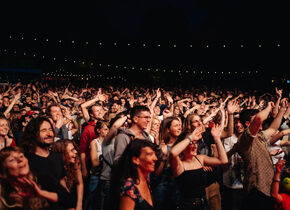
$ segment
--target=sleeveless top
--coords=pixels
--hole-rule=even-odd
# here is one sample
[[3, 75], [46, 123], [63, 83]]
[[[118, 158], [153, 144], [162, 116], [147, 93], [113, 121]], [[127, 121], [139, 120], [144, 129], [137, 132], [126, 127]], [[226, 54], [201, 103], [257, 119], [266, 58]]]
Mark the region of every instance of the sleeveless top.
[[[194, 198], [200, 198], [205, 197], [206, 176], [206, 175], [202, 167], [198, 169], [189, 170], [185, 170], [184, 168], [184, 172], [177, 177], [176, 176], [176, 181], [180, 191], [181, 195], [181, 200], [190, 200]], [[202, 164], [200, 162], [197, 157], [196, 158], [202, 166]]]
[[100, 139], [98, 138], [97, 138], [92, 141], [95, 141], [97, 143], [97, 147], [99, 147], [97, 149], [98, 157], [99, 159], [101, 154], [102, 156], [102, 143]]

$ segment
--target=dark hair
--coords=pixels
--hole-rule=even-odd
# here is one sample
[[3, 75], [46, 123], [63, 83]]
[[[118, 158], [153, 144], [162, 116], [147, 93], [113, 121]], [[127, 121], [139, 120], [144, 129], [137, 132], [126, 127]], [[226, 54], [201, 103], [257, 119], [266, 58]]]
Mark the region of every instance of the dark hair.
[[54, 103], [54, 104], [49, 105], [46, 109], [46, 115], [49, 117], [51, 117], [51, 108], [55, 106], [56, 107], [60, 107], [58, 105]]
[[139, 157], [141, 153], [141, 149], [145, 147], [149, 147], [153, 149], [155, 152], [155, 149], [154, 144], [146, 140], [139, 139], [135, 139], [128, 144], [119, 160], [116, 165], [112, 168], [111, 189], [112, 197], [114, 201], [114, 202], [119, 203], [120, 195], [119, 193], [121, 182], [129, 178], [130, 178], [135, 182], [133, 183], [138, 183], [139, 181], [137, 166], [132, 162], [132, 158], [135, 157]]
[[245, 128], [248, 127], [245, 124], [246, 121], [251, 121], [251, 118], [259, 112], [259, 110], [257, 109], [245, 109], [241, 111], [239, 116], [240, 120], [240, 121]]
[[31, 120], [25, 128], [25, 129], [21, 137], [20, 142], [21, 147], [24, 149], [25, 153], [34, 153], [35, 151], [35, 149], [38, 144], [39, 139], [40, 127], [44, 121], [48, 122], [51, 126], [52, 129], [53, 127], [49, 119], [46, 117], [45, 117], [40, 116], [36, 118]]
[[108, 127], [108, 123], [107, 122], [102, 120], [98, 120], [96, 123], [95, 128], [94, 128], [96, 136], [100, 137], [99, 136], [98, 130], [102, 129], [103, 127], [103, 126], [107, 125]]
[[130, 116], [132, 120], [134, 116], [138, 116], [142, 111], [150, 112], [150, 109], [148, 107], [139, 105], [138, 106], [134, 106], [130, 111]]

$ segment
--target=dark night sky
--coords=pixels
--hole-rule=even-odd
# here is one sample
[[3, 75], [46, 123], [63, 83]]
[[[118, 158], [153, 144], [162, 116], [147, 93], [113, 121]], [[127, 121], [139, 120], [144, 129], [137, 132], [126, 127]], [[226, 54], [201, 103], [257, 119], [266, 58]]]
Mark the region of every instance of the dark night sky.
[[[263, 1], [242, 0], [202, 0], [148, 0], [144, 1], [128, 0], [82, 1], [15, 1], [11, 0], [6, 2], [1, 2], [0, 22], [1, 26], [0, 41], [3, 48], [20, 52], [35, 53], [50, 58], [56, 57], [57, 61], [54, 66], [48, 62], [36, 60], [30, 62], [49, 71], [53, 68], [63, 67], [72, 70], [78, 68], [73, 65], [68, 66], [64, 63], [64, 59], [118, 65], [173, 69], [194, 68], [209, 71], [221, 71], [225, 70], [236, 71], [252, 70], [269, 71], [278, 74], [289, 69], [290, 29], [290, 4], [288, 0]], [[11, 62], [2, 56], [0, 62], [2, 66], [11, 66]], [[89, 42], [89, 46], [85, 46], [84, 42]], [[146, 47], [142, 47], [142, 43], [147, 43]], [[49, 42], [45, 42], [45, 38], [49, 38]], [[32, 41], [35, 36], [38, 41]], [[101, 41], [103, 46], [97, 45]], [[128, 48], [127, 43], [133, 45]], [[62, 39], [62, 44], [57, 43]], [[11, 35], [13, 39], [7, 39]], [[24, 36], [24, 40], [19, 39]], [[171, 47], [176, 44], [176, 48]], [[75, 44], [70, 43], [74, 40]], [[116, 42], [117, 46], [112, 45]], [[223, 44], [227, 45], [224, 49]], [[258, 47], [260, 43], [262, 47]]]

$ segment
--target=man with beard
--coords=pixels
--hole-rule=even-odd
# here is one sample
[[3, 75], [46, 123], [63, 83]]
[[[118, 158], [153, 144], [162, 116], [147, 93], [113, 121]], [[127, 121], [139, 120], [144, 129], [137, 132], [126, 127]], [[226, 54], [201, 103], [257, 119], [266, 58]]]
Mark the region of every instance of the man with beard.
[[64, 165], [61, 153], [52, 152], [50, 149], [50, 145], [53, 143], [54, 135], [53, 127], [51, 123], [48, 118], [43, 117], [39, 117], [35, 119], [32, 119], [26, 127], [21, 139], [20, 144], [23, 148], [25, 152], [25, 156], [28, 158], [31, 171], [37, 178], [39, 183], [43, 189], [54, 192], [58, 193], [58, 200], [57, 204], [51, 204], [54, 209], [58, 209], [60, 206], [68, 209], [68, 203], [69, 195], [65, 189], [60, 185], [64, 182], [65, 172]]

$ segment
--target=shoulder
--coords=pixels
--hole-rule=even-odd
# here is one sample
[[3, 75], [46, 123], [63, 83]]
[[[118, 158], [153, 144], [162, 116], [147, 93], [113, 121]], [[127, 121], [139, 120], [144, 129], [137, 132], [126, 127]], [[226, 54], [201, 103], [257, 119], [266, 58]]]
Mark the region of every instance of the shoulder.
[[135, 185], [134, 181], [130, 178], [127, 179], [121, 182], [121, 186], [120, 190], [121, 190], [120, 194], [121, 198], [123, 196], [127, 196], [131, 198], [135, 201], [137, 201], [137, 200], [139, 196], [139, 192], [136, 186]]

